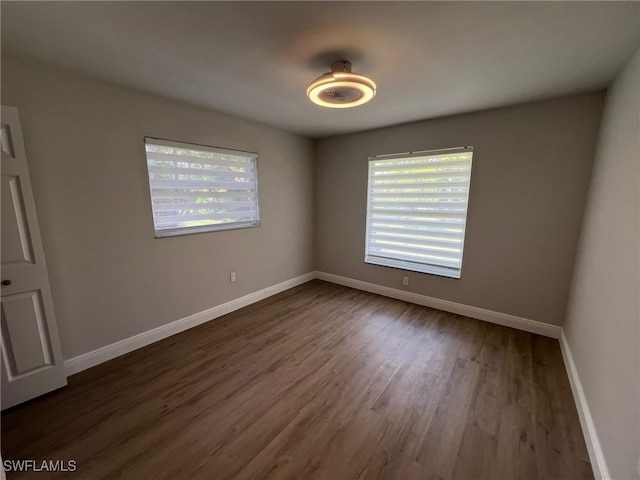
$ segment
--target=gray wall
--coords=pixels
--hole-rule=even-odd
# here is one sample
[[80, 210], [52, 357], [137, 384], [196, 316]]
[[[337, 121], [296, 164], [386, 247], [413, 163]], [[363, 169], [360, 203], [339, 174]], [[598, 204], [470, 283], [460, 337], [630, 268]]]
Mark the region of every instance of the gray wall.
[[[320, 140], [317, 148], [316, 171], [316, 262], [318, 270], [359, 280], [557, 325], [563, 323], [576, 246], [592, 165], [603, 100], [603, 93], [594, 93], [432, 120]], [[459, 280], [377, 266], [364, 263], [365, 224], [368, 157], [372, 155], [462, 146], [471, 145], [475, 147], [462, 276]], [[401, 280], [404, 275], [410, 276], [410, 285], [403, 288]]]
[[640, 49], [631, 62], [617, 78], [607, 95], [596, 159], [579, 246], [565, 330], [568, 341], [611, 476], [615, 479], [637, 478], [636, 466], [639, 460], [640, 416], [640, 309], [639, 305], [640, 281]]
[[[313, 142], [308, 139], [237, 118], [15, 59], [2, 57], [2, 104], [19, 107], [64, 355], [67, 359], [306, 273], [313, 270]], [[260, 200], [262, 227], [159, 239], [154, 236], [143, 140], [145, 135], [258, 152]], [[238, 283], [229, 284], [229, 272], [237, 271]]]

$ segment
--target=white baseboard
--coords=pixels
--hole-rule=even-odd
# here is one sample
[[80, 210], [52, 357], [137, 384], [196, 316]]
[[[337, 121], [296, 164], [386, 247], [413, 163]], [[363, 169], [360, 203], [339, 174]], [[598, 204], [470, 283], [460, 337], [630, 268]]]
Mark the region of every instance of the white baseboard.
[[594, 475], [597, 480], [609, 480], [611, 479], [597, 434], [595, 427], [579, 377], [564, 330], [560, 337], [560, 346], [566, 369], [580, 421]]
[[231, 301], [194, 314], [148, 331], [72, 358], [64, 362], [67, 374], [71, 375], [153, 343], [236, 310], [309, 281], [315, 278], [361, 290], [486, 321], [554, 338], [559, 338], [561, 331], [560, 327], [506, 314], [395, 289], [323, 272], [312, 272], [280, 283]]
[[511, 315], [440, 299], [357, 280], [323, 272], [316, 272], [316, 278], [345, 286], [417, 304], [501, 325], [557, 339], [560, 338], [562, 329], [558, 326]]
[[134, 336], [69, 359], [63, 363], [69, 376], [153, 343], [249, 305], [276, 294], [315, 279], [315, 272], [311, 272], [291, 279], [206, 310], [172, 322]]

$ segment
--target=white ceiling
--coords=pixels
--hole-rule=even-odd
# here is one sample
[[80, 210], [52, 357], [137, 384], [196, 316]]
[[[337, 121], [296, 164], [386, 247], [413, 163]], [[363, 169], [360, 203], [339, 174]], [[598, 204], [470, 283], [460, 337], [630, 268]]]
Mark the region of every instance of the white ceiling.
[[[563, 95], [601, 89], [607, 86], [640, 44], [640, 2], [140, 2], [1, 2], [3, 54], [28, 57], [153, 93], [208, 107], [313, 137], [320, 137]], [[305, 96], [306, 87], [314, 78], [328, 71], [330, 62], [342, 59], [351, 60], [354, 71], [370, 76], [378, 83], [378, 96], [369, 104], [349, 110], [330, 110], [312, 105]]]

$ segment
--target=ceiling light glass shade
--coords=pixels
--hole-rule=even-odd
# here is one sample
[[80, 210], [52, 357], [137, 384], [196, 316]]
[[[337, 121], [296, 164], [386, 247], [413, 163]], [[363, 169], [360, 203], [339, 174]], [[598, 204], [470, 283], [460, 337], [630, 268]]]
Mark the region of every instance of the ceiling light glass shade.
[[307, 89], [307, 95], [310, 100], [320, 106], [332, 108], [349, 108], [361, 105], [371, 100], [376, 94], [376, 84], [370, 79], [362, 75], [356, 74], [351, 72], [351, 63], [347, 61], [340, 61], [332, 63], [332, 72], [323, 75], [312, 82]]

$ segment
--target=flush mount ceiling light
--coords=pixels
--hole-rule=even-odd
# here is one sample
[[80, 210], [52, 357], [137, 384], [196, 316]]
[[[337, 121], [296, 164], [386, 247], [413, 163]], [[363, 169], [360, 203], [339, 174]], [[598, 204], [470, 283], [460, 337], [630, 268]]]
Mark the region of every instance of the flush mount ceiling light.
[[349, 108], [361, 105], [371, 100], [376, 95], [376, 84], [370, 79], [362, 75], [356, 74], [351, 72], [351, 63], [347, 61], [337, 61], [332, 63], [331, 68], [332, 71], [323, 75], [312, 82], [307, 89], [307, 95], [310, 100], [320, 106], [332, 108]]

